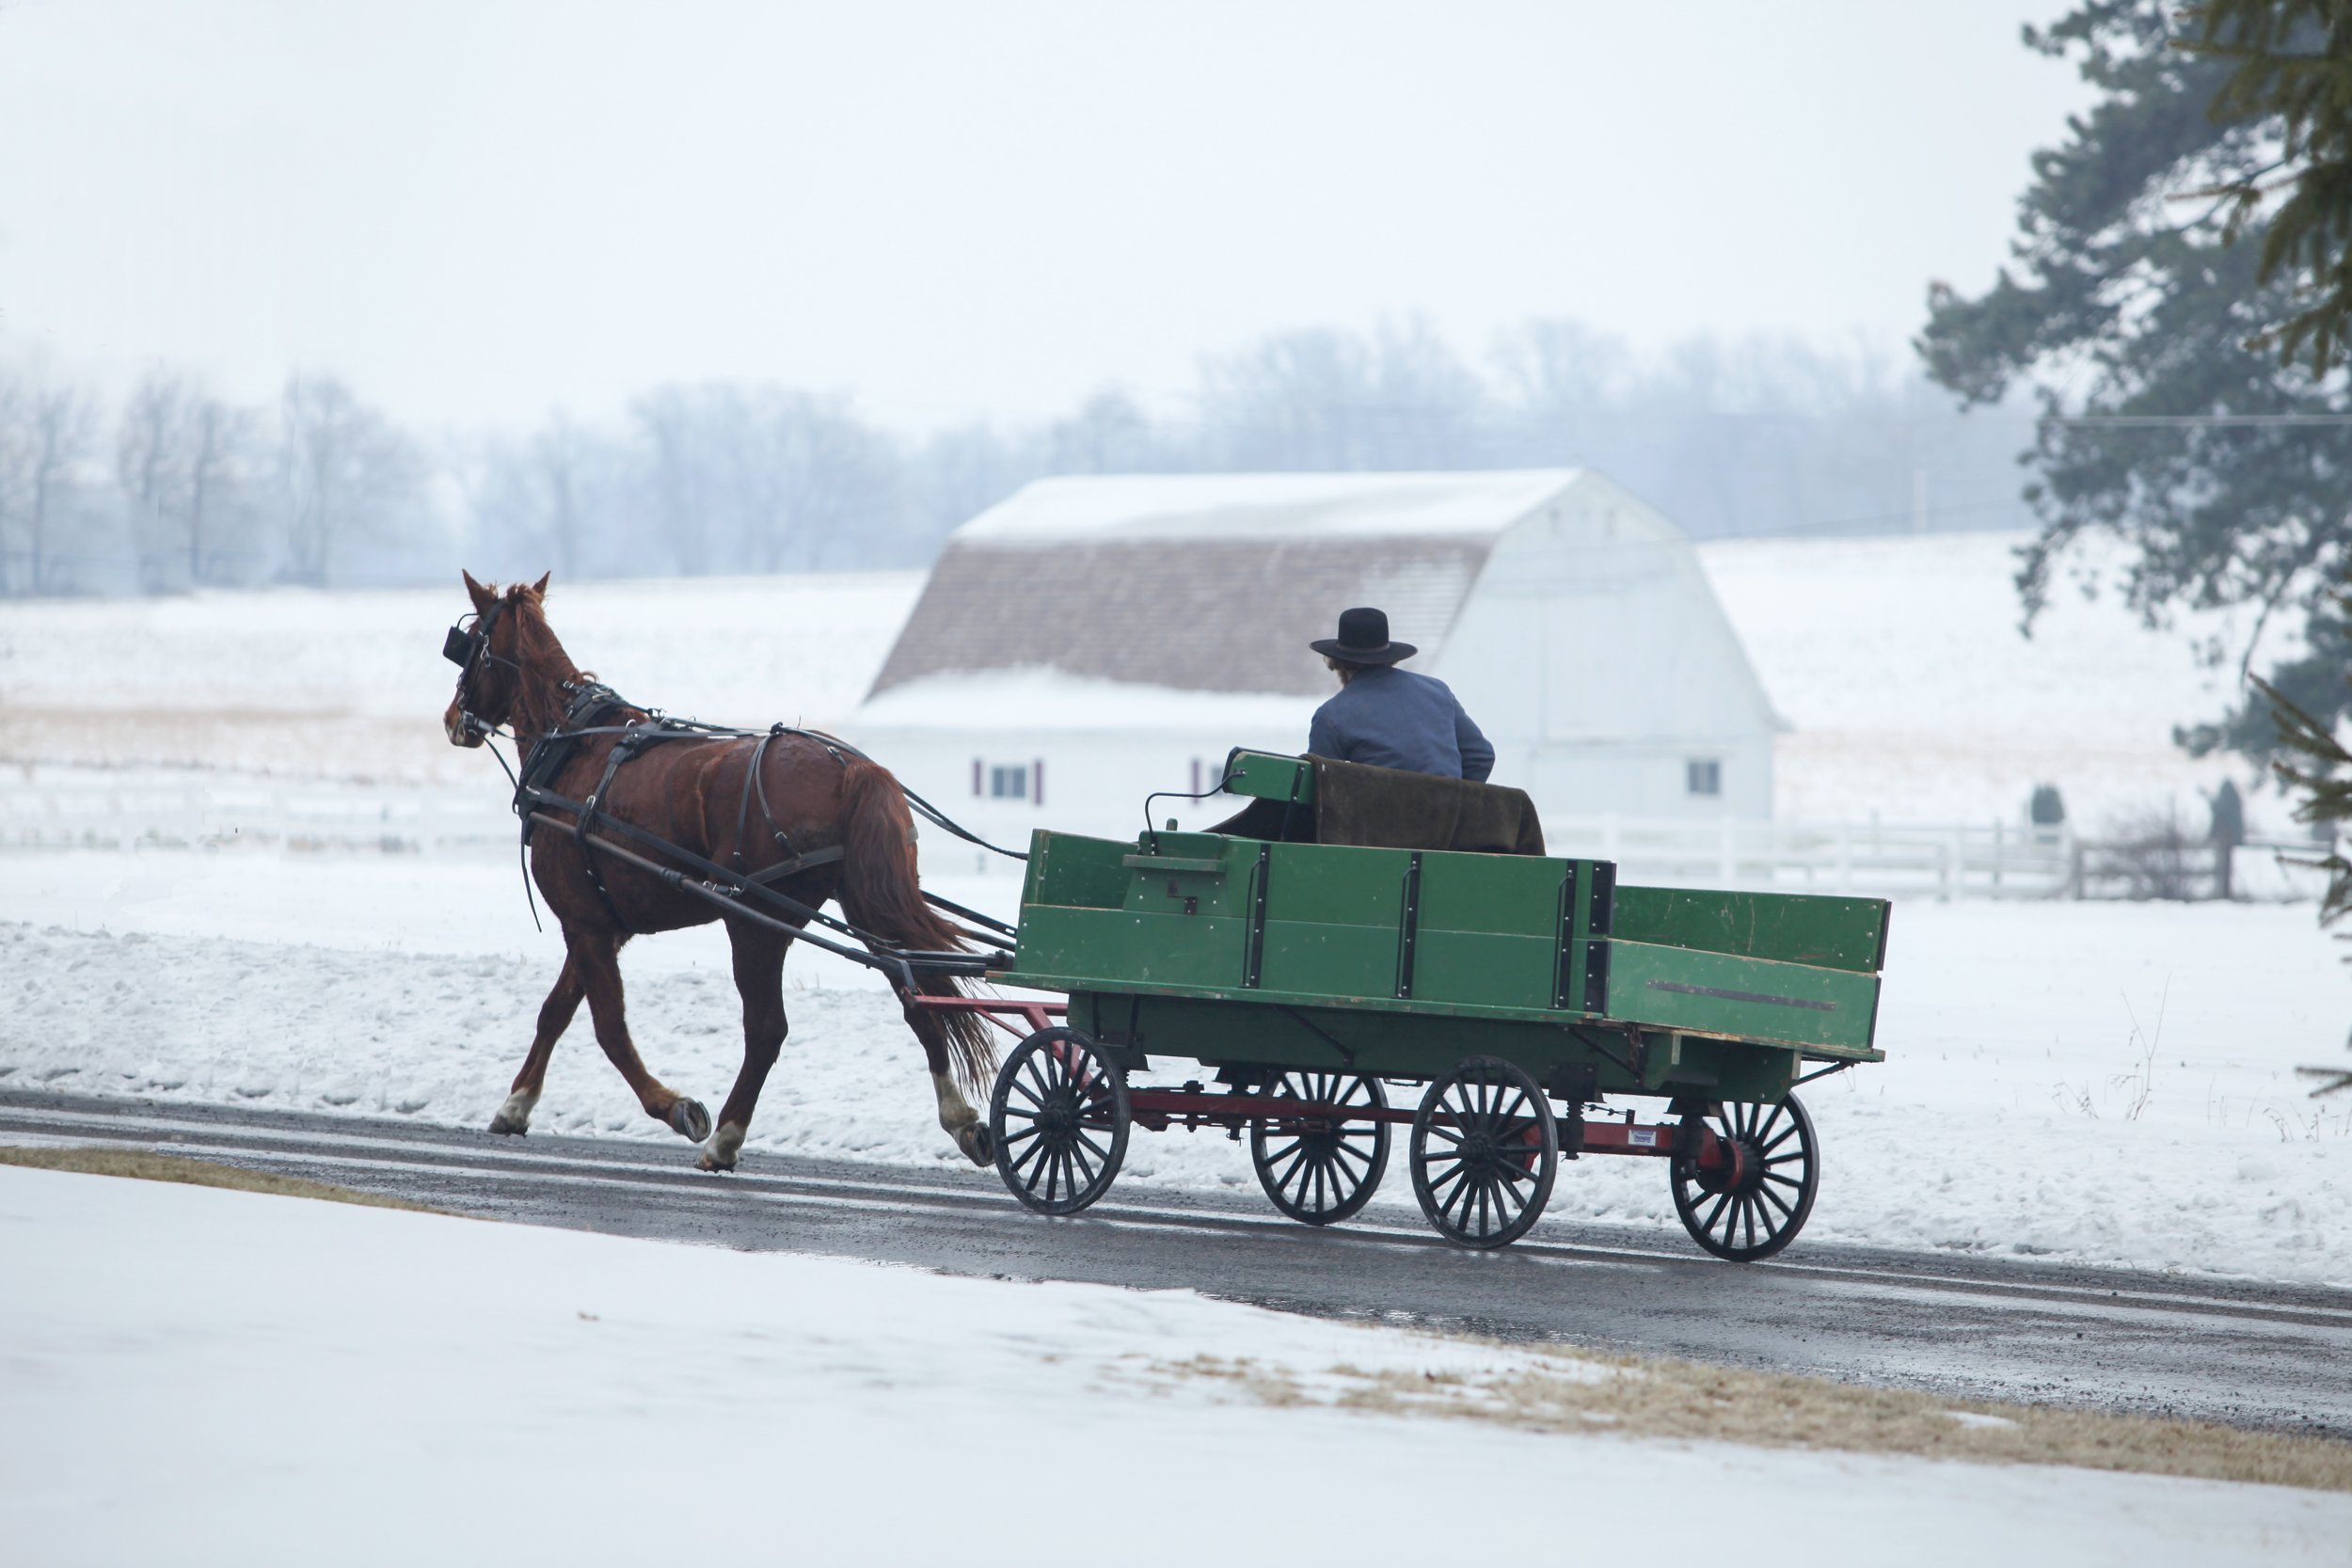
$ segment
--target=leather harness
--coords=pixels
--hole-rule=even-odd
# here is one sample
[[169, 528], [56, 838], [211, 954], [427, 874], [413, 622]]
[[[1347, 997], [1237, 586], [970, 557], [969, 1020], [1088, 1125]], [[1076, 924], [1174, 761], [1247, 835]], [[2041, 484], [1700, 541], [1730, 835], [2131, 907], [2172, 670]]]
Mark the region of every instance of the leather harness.
[[[518, 775], [514, 800], [526, 847], [533, 828], [532, 810], [543, 805], [572, 813], [571, 830], [591, 886], [617, 930], [636, 934], [612, 899], [597, 861], [596, 830], [604, 825], [626, 826], [603, 809], [621, 766], [657, 744], [676, 741], [732, 741], [755, 738], [754, 733], [670, 719], [657, 712], [618, 724], [597, 723], [613, 710], [633, 707], [613, 689], [596, 681], [576, 684], [559, 726], [532, 743]], [[768, 747], [779, 736], [791, 736], [816, 740], [837, 764], [847, 767], [845, 753], [862, 755], [835, 736], [777, 723], [756, 737], [739, 800], [733, 871], [744, 881], [766, 888], [810, 869], [841, 861], [847, 850], [840, 844], [798, 852], [774, 816], [765, 788], [764, 761]], [[555, 793], [549, 786], [583, 740], [601, 735], [615, 736], [596, 789], [577, 803]], [[765, 831], [783, 858], [777, 863], [752, 873], [745, 856], [752, 804], [755, 799]]]

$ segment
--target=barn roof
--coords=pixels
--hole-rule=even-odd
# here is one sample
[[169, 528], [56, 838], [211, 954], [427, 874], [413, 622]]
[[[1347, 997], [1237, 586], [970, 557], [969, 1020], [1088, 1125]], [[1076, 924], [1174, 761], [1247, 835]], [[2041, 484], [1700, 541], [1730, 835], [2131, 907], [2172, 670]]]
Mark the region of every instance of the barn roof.
[[1576, 469], [1474, 473], [1195, 475], [1073, 477], [1040, 480], [956, 531], [868, 695], [930, 677], [987, 670], [1041, 669], [1092, 679], [1199, 691], [1320, 694], [1330, 681], [1306, 641], [1329, 635], [1340, 609], [1370, 603], [1389, 611], [1393, 638], [1419, 645], [1422, 668], [1431, 664], [1497, 538], [1576, 481]]

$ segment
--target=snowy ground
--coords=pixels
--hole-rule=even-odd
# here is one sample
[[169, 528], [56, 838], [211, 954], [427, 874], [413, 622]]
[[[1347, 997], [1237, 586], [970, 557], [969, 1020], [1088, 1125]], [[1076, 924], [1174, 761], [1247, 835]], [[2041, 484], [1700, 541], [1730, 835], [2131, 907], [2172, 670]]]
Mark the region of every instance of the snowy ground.
[[[2172, 726], [2218, 717], [2233, 705], [2245, 617], [2185, 614], [2162, 631], [2145, 628], [2111, 593], [2088, 602], [2071, 581], [2061, 582], [2029, 640], [2019, 634], [2014, 552], [2026, 534], [1988, 533], [1846, 539], [1718, 541], [1698, 547], [1707, 574], [1776, 708], [1793, 727], [1775, 741], [1776, 816], [1797, 820], [2015, 821], [2036, 783], [2058, 784], [2078, 830], [2095, 834], [2148, 812], [2175, 808], [2193, 833], [2206, 824], [2201, 796], [2233, 776], [2245, 790], [2260, 777], [2236, 758], [2189, 759], [2170, 743]], [[2249, 800], [2250, 817], [2271, 832], [2288, 832], [2285, 813], [2265, 787]], [[2201, 665], [2193, 647], [2208, 637], [2229, 649], [2232, 660], [2220, 669]], [[2113, 551], [2094, 545], [2085, 559], [2111, 559]], [[2274, 632], [2265, 647], [2275, 657], [2284, 641]]]
[[[2307, 907], [1921, 903], [1896, 908], [1879, 1037], [1890, 1059], [1806, 1088], [1827, 1150], [1823, 1188], [1808, 1236], [2352, 1285], [2352, 1104], [2306, 1099], [2296, 1064], [2340, 1058], [2347, 977]], [[518, 1064], [560, 949], [531, 928], [512, 863], [164, 852], [116, 857], [61, 852], [8, 856], [0, 867], [0, 1083], [485, 1123]], [[956, 1158], [936, 1128], [918, 1051], [868, 974], [812, 952], [788, 966], [792, 1031], [749, 1146], [924, 1164]], [[624, 958], [640, 1049], [667, 1082], [716, 1104], [739, 1064], [739, 1019], [721, 934], [710, 928], [634, 942]], [[593, 1043], [584, 1018], [555, 1056], [541, 1127], [647, 1137], [687, 1160], [687, 1146], [642, 1117]], [[1678, 1234], [1661, 1170], [1650, 1163], [1588, 1159], [1565, 1169], [1553, 1212]], [[1215, 1134], [1138, 1135], [1124, 1182], [1255, 1190], [1244, 1153]], [[1001, 907], [1011, 882], [943, 886], [945, 893]], [[1379, 1200], [1411, 1216], [1410, 1189], [1399, 1166]]]
[[[108, 1179], [0, 1168], [0, 1225], [11, 1267], [0, 1278], [0, 1535], [10, 1560], [45, 1563], [596, 1562], [705, 1555], [829, 1563], [1243, 1560], [1289, 1563], [1368, 1552], [1404, 1562], [1458, 1555], [1468, 1528], [1488, 1556], [1555, 1546], [1565, 1527], [1588, 1553], [1651, 1549], [1697, 1495], [1714, 1533], [1743, 1521], [1741, 1557], [1762, 1564], [2343, 1562], [2352, 1507], [2345, 1495], [2074, 1470], [1735, 1448], [1337, 1408], [1336, 1401], [1385, 1372], [1470, 1386], [1536, 1368], [1562, 1378], [1624, 1375], [1553, 1358], [1270, 1313], [1181, 1293], [1000, 1283], [773, 1254], [750, 1254]], [[1229, 1380], [1187, 1375], [1177, 1365], [1203, 1355], [1251, 1361], [1299, 1402], [1270, 1410]]]

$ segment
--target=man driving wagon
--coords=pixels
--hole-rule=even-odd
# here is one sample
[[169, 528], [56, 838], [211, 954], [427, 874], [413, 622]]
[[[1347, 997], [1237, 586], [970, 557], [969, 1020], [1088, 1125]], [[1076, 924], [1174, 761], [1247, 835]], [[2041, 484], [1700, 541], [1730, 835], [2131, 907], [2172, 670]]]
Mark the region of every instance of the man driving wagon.
[[1337, 638], [1315, 640], [1310, 645], [1339, 677], [1343, 689], [1318, 708], [1311, 721], [1307, 752], [1335, 760], [1477, 782], [1488, 780], [1495, 759], [1494, 750], [1443, 681], [1395, 667], [1418, 652], [1416, 645], [1391, 641], [1386, 612], [1374, 608], [1354, 608], [1340, 614]]

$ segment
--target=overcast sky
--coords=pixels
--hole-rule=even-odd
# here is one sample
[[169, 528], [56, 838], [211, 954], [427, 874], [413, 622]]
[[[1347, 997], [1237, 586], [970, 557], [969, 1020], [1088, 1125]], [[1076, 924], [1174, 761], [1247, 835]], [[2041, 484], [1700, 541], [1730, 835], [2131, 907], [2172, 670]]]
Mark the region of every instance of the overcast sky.
[[158, 359], [199, 370], [237, 396], [267, 397], [292, 367], [329, 368], [411, 421], [521, 424], [558, 405], [596, 418], [662, 378], [754, 377], [857, 393], [874, 417], [908, 428], [1057, 413], [1104, 383], [1164, 404], [1183, 394], [1198, 357], [1274, 329], [1422, 311], [1472, 354], [1498, 325], [1532, 315], [1573, 315], [1650, 346], [1699, 329], [1867, 341], [1894, 355], [1917, 325], [1928, 278], [1980, 287], [2002, 258], [2029, 157], [2087, 98], [2070, 69], [2025, 51], [2017, 28], [2064, 8], [2010, 0], [1654, 0], [1648, 4], [1226, 4], [533, 3], [518, 0], [0, 0], [0, 344], [119, 382]]

